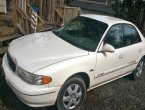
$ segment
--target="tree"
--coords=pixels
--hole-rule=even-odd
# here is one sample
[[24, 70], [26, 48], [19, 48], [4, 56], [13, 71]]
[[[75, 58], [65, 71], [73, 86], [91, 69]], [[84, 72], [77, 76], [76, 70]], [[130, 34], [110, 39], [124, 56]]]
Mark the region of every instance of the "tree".
[[145, 28], [144, 27], [145, 19], [145, 0], [112, 0], [113, 5], [112, 6], [112, 7], [115, 12], [115, 16], [121, 18], [128, 20], [134, 23], [141, 29]]

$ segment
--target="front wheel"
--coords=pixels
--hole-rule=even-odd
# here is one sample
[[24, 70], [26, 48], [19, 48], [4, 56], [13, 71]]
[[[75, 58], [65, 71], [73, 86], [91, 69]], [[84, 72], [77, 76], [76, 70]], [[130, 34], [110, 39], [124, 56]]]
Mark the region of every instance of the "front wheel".
[[69, 79], [68, 79], [62, 87], [62, 88], [59, 93], [56, 104], [57, 104], [57, 106], [58, 110], [78, 110], [76, 109], [80, 106], [84, 99], [86, 94], [86, 88], [85, 84], [83, 80], [80, 76], [75, 76], [77, 77], [73, 77]]
[[142, 58], [138, 64], [136, 68], [132, 73], [133, 74], [131, 74], [133, 79], [135, 80], [139, 78], [141, 75], [143, 71], [144, 67], [144, 58]]

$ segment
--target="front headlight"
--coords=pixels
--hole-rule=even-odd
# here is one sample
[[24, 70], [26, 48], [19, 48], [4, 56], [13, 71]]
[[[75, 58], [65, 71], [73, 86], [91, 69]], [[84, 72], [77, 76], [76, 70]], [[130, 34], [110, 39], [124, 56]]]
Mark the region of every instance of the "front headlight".
[[26, 71], [20, 68], [18, 68], [17, 71], [18, 74], [21, 79], [30, 84], [39, 85], [45, 84], [49, 84], [52, 80], [52, 78], [48, 76], [38, 75], [33, 74]]

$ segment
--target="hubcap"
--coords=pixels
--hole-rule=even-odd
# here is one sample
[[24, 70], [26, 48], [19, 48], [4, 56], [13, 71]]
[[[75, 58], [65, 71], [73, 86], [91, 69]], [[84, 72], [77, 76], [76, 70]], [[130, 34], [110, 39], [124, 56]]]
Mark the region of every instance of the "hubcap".
[[80, 86], [81, 85], [75, 84], [73, 84], [69, 86], [65, 91], [63, 97], [63, 104], [66, 109], [72, 109], [76, 107], [79, 103], [81, 99], [82, 95], [82, 90]]
[[140, 61], [137, 67], [136, 77], [137, 76], [138, 78], [141, 74], [143, 70], [144, 64], [144, 62], [142, 61]]

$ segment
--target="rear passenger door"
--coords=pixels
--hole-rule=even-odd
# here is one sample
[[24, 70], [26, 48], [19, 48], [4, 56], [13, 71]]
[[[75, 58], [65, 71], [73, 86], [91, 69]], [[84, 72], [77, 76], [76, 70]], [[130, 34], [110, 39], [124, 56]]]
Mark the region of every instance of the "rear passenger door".
[[141, 39], [137, 30], [133, 25], [127, 24], [122, 24], [124, 32], [124, 37], [123, 41], [124, 49], [124, 54], [125, 68], [123, 69], [123, 73], [127, 73], [131, 72], [136, 68], [137, 64], [140, 59], [142, 50]]

